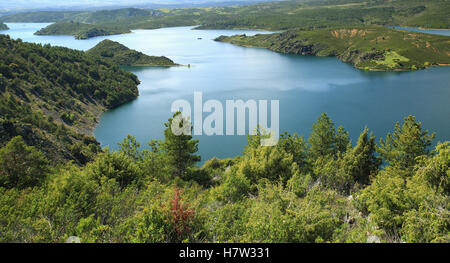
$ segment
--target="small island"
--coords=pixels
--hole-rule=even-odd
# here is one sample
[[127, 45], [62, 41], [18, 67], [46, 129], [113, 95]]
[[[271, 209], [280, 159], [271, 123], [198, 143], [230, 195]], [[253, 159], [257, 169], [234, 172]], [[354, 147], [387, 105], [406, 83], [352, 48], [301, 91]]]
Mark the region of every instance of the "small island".
[[35, 31], [35, 35], [71, 35], [80, 40], [100, 36], [104, 36], [129, 33], [132, 32], [126, 28], [113, 26], [99, 25], [88, 24], [76, 22], [70, 21], [72, 22], [60, 22], [52, 24], [36, 32]]
[[282, 53], [303, 55], [326, 56], [334, 56], [343, 61], [350, 63], [355, 67], [359, 69], [375, 71], [406, 71], [426, 68], [435, 65], [450, 65], [450, 36], [434, 35], [374, 26], [354, 27], [293, 31], [271, 34], [260, 34], [253, 36], [239, 35], [218, 37], [214, 41], [226, 42], [241, 46], [265, 48]]
[[109, 40], [103, 40], [93, 48], [87, 51], [88, 54], [94, 56], [98, 56], [115, 64], [125, 66], [176, 66], [179, 65], [175, 63], [170, 59], [163, 56], [149, 56], [140, 52], [131, 49], [117, 42]]
[[5, 24], [0, 22], [0, 30], [7, 30], [10, 28]]

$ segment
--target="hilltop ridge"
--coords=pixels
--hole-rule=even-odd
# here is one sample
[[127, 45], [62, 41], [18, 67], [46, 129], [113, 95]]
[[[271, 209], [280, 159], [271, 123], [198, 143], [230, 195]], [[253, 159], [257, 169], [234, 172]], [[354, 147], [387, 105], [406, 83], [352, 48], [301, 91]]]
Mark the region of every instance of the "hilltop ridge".
[[35, 35], [71, 35], [78, 39], [86, 39], [98, 36], [104, 36], [120, 34], [130, 33], [130, 30], [119, 26], [111, 26], [97, 25], [87, 24], [76, 22], [70, 21], [72, 22], [60, 22], [52, 24], [36, 32], [35, 31]]
[[109, 40], [104, 40], [88, 51], [87, 52], [89, 55], [98, 56], [113, 63], [120, 65], [129, 66], [173, 66], [178, 65], [170, 59], [166, 57], [162, 56], [149, 56], [140, 52], [131, 49], [117, 42]]

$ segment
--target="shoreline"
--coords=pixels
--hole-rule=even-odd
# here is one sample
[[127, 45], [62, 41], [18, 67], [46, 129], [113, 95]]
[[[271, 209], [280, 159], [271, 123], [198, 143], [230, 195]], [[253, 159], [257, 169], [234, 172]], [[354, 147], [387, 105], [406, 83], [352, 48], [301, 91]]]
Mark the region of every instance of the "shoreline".
[[[450, 32], [450, 28], [429, 28], [419, 27], [415, 27], [407, 26], [397, 25], [397, 27], [401, 27], [411, 29], [429, 30], [434, 30], [439, 31], [439, 30], [443, 31], [446, 30]], [[390, 27], [394, 27], [396, 26], [392, 26]]]
[[[355, 66], [353, 63], [344, 61], [337, 56], [327, 56], [329, 57], [333, 57], [344, 63], [346, 63], [351, 64], [354, 68], [362, 71], [383, 72], [411, 72], [420, 70], [424, 70], [434, 66], [450, 66], [450, 64], [439, 64], [431, 65], [427, 67], [419, 68], [412, 70], [414, 69], [395, 69], [387, 70], [377, 69], [371, 68], [367, 69], [360, 67]], [[260, 47], [246, 44], [240, 45], [229, 42], [225, 42], [217, 40], [213, 40], [218, 42], [231, 44], [237, 46], [248, 48], [253, 48], [264, 49], [281, 54], [292, 55], [303, 56], [322, 57], [324, 56], [314, 55], [305, 55], [299, 54], [287, 53], [276, 51], [266, 47]]]
[[[178, 64], [170, 65], [161, 65], [147, 64], [149, 65], [141, 64], [137, 64], [135, 65], [119, 65], [122, 67], [189, 67], [189, 65]], [[190, 66], [192, 66], [191, 64]]]

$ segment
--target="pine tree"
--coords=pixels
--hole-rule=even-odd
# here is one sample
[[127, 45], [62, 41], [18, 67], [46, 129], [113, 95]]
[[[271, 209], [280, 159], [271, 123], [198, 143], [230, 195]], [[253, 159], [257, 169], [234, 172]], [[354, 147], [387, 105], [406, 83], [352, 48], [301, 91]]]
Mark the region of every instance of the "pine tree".
[[43, 154], [31, 146], [27, 146], [22, 137], [18, 136], [11, 139], [6, 146], [0, 149], [0, 186], [8, 188], [12, 188], [15, 187], [20, 189], [28, 187], [32, 187], [40, 184], [44, 179], [49, 171], [48, 161]]
[[399, 123], [396, 123], [395, 130], [392, 134], [388, 134], [385, 140], [381, 139], [380, 141], [380, 145], [377, 150], [384, 159], [386, 161], [391, 165], [397, 166], [404, 169], [413, 168], [416, 163], [416, 158], [420, 156], [430, 155], [428, 147], [431, 145], [431, 141], [434, 139], [435, 135], [434, 133], [431, 134], [427, 131], [422, 130], [420, 122], [416, 122], [414, 116], [408, 116], [404, 121], [403, 125], [400, 127]]
[[438, 144], [435, 149], [435, 155], [428, 157], [422, 159], [419, 164], [415, 171], [416, 175], [422, 178], [429, 183], [430, 186], [438, 192], [444, 194], [448, 196], [450, 195], [450, 142], [446, 140], [446, 142]]
[[350, 143], [349, 135], [348, 131], [345, 130], [343, 126], [339, 126], [337, 131], [336, 134], [336, 151], [339, 153], [345, 153]]
[[363, 132], [361, 133], [357, 142], [356, 146], [347, 152], [344, 156], [342, 162], [342, 168], [345, 173], [349, 174], [353, 181], [361, 185], [366, 185], [369, 183], [371, 176], [374, 176], [378, 171], [379, 167], [381, 164], [381, 159], [376, 156], [376, 148], [375, 137], [371, 134], [369, 134], [368, 128], [365, 128]]
[[286, 132], [280, 136], [280, 138], [279, 142], [277, 146], [293, 156], [293, 161], [298, 164], [299, 168], [303, 168], [308, 165], [307, 164], [307, 145], [303, 136], [299, 136], [298, 134], [294, 133], [294, 135], [291, 135]]
[[324, 157], [330, 155], [334, 155], [336, 147], [336, 132], [333, 123], [326, 113], [323, 113], [313, 125], [311, 134], [308, 140], [309, 145], [310, 143], [309, 152], [310, 156], [312, 160], [316, 160], [321, 157]]
[[138, 150], [140, 149], [140, 144], [136, 139], [134, 136], [128, 135], [122, 142], [118, 143], [119, 148], [119, 152], [121, 152], [130, 157], [136, 162], [140, 162], [143, 161], [143, 155], [142, 151]]
[[[198, 150], [198, 140], [193, 140], [191, 135], [192, 127], [189, 120], [183, 117], [180, 112], [176, 112], [168, 121], [165, 125], [166, 128], [164, 132], [165, 140], [162, 144], [162, 148], [166, 154], [170, 167], [173, 171], [173, 175], [183, 179], [187, 179], [188, 168], [192, 167], [202, 159], [199, 155], [194, 155]], [[180, 129], [184, 129], [184, 133], [180, 134], [175, 134], [173, 128], [177, 129], [176, 124]]]

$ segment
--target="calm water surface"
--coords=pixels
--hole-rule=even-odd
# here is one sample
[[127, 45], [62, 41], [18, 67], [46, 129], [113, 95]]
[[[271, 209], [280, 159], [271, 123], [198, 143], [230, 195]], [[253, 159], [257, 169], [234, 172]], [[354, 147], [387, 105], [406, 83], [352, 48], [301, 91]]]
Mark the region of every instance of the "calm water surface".
[[433, 34], [450, 36], [450, 30], [446, 29], [438, 29], [430, 30], [415, 28], [407, 28], [399, 26], [394, 26], [391, 28], [399, 29], [403, 30], [412, 31], [423, 33]]
[[[139, 87], [140, 95], [136, 100], [104, 114], [95, 132], [96, 138], [105, 146], [116, 149], [116, 144], [129, 134], [134, 135], [143, 145], [151, 139], [163, 139], [164, 122], [171, 116], [170, 109], [172, 102], [178, 99], [186, 99], [193, 102], [193, 91], [203, 91], [203, 100], [214, 99], [221, 101], [225, 106], [225, 100], [232, 99], [262, 99], [269, 100], [276, 99], [280, 101], [280, 131], [308, 135], [312, 124], [322, 112], [327, 112], [337, 125], [343, 125], [350, 133], [354, 142], [365, 126], [369, 127], [377, 137], [383, 136], [392, 130], [396, 121], [400, 121], [409, 114], [415, 115], [425, 128], [437, 133], [437, 141], [450, 140], [450, 67], [436, 67], [414, 72], [364, 72], [334, 58], [325, 58], [279, 54], [265, 49], [239, 47], [228, 44], [211, 41], [216, 37], [222, 35], [245, 34], [249, 35], [262, 32], [239, 30], [193, 30], [189, 27], [168, 28], [153, 30], [136, 30], [129, 34], [94, 38], [87, 40], [77, 40], [69, 36], [34, 36], [33, 32], [49, 24], [8, 24], [11, 30], [3, 32], [30, 42], [47, 43], [82, 50], [87, 50], [106, 38], [119, 42], [129, 47], [150, 55], [164, 55], [181, 64], [191, 64], [191, 68], [185, 67], [159, 68], [155, 67], [131, 67], [125, 68], [136, 74], [142, 82]], [[246, 136], [196, 136], [200, 140], [199, 151], [204, 161], [215, 156], [222, 158], [235, 156], [241, 153], [246, 142]]]

